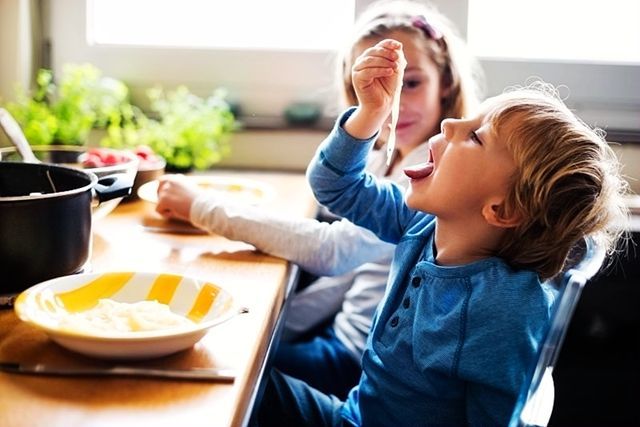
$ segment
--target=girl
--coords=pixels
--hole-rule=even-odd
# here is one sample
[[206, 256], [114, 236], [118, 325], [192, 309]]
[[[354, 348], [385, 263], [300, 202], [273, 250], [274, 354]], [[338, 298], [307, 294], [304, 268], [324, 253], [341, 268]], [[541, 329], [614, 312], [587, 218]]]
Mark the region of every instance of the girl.
[[377, 179], [364, 171], [365, 159], [391, 109], [402, 43], [386, 39], [361, 54], [351, 71], [359, 105], [346, 111], [319, 148], [306, 174], [319, 202], [358, 224], [369, 228], [386, 241], [397, 244], [386, 294], [377, 312], [362, 360], [363, 375], [344, 403], [321, 393], [296, 380], [273, 371], [258, 413], [259, 425], [324, 425], [409, 426], [507, 425], [518, 394], [537, 355], [540, 342], [548, 327], [553, 293], [543, 280], [559, 274], [572, 247], [588, 235], [612, 250], [625, 217], [623, 195], [626, 186], [614, 153], [601, 137], [573, 115], [567, 107], [544, 87], [513, 91], [485, 101], [477, 113], [464, 119], [445, 119], [441, 125], [441, 133], [429, 139], [429, 151], [422, 162], [404, 169], [411, 182], [406, 193], [397, 185]]
[[[254, 208], [231, 205], [215, 198], [199, 195], [180, 178], [168, 177], [159, 186], [158, 212], [167, 217], [187, 220], [208, 231], [250, 243], [265, 252], [290, 260], [315, 275], [336, 277], [321, 277], [294, 297], [290, 304], [284, 334], [296, 338], [281, 342], [273, 364], [284, 372], [301, 379], [320, 390], [344, 398], [360, 377], [360, 360], [371, 325], [373, 313], [384, 293], [394, 246], [377, 239], [372, 233], [345, 221], [337, 221], [331, 224], [310, 220], [279, 218]], [[384, 1], [373, 5], [360, 16], [353, 39], [344, 53], [340, 75], [347, 105], [357, 105], [350, 71], [354, 60], [364, 51], [386, 37], [394, 37], [403, 42], [408, 65], [404, 75], [399, 120], [396, 130], [397, 142], [391, 165], [387, 165], [386, 150], [382, 149], [373, 153], [369, 160], [368, 171], [406, 186], [407, 179], [402, 172], [403, 167], [417, 162], [427, 154], [427, 139], [438, 132], [439, 123], [443, 118], [467, 115], [477, 103], [474, 62], [446, 19], [425, 4], [412, 1]], [[380, 141], [386, 140], [388, 129], [385, 125]]]

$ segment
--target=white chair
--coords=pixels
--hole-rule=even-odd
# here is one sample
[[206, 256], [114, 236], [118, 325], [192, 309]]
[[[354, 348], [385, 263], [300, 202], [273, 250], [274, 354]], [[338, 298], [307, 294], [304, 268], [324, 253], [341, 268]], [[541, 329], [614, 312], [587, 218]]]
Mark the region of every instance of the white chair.
[[566, 268], [562, 273], [549, 281], [559, 292], [558, 296], [553, 308], [554, 312], [552, 318], [550, 327], [541, 347], [536, 365], [531, 375], [531, 380], [521, 392], [510, 421], [509, 427], [534, 426], [547, 426], [552, 413], [554, 398], [554, 387], [552, 373], [571, 319], [583, 288], [587, 281], [599, 271], [605, 259], [605, 250], [595, 244], [594, 240], [586, 239], [582, 244], [577, 246], [570, 257], [579, 261]]

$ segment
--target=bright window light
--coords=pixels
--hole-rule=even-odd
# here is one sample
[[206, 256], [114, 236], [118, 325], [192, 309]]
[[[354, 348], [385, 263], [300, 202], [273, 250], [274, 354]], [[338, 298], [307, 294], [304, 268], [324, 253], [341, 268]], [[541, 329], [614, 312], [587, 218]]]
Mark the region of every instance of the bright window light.
[[325, 50], [336, 50], [347, 38], [347, 34], [353, 24], [355, 13], [355, 0], [140, 0], [90, 0], [88, 9], [88, 43], [93, 44], [174, 47], [240, 49]]
[[640, 15], [640, 1], [634, 0], [491, 0], [469, 0], [468, 23], [468, 40], [471, 50], [480, 57], [491, 58], [532, 59], [631, 64], [640, 63], [640, 26], [638, 22]]

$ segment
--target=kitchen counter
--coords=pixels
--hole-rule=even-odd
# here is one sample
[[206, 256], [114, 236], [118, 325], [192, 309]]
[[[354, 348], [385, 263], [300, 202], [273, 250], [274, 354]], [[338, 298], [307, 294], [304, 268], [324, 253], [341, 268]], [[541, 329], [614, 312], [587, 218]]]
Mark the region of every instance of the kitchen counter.
[[[174, 368], [205, 367], [232, 367], [239, 373], [234, 383], [198, 382], [93, 377], [73, 378], [34, 376], [0, 373], [0, 425], [4, 427], [39, 426], [89, 427], [94, 426], [239, 426], [247, 423], [279, 317], [296, 268], [284, 260], [261, 253], [246, 243], [229, 241], [221, 236], [150, 231], [143, 224], [162, 223], [150, 202], [136, 201], [122, 204], [110, 215], [94, 223], [92, 256], [87, 270], [95, 272], [128, 270], [177, 273], [207, 280], [227, 289], [241, 305], [248, 307], [249, 311], [211, 329], [207, 335], [191, 349], [158, 359], [131, 363], [135, 365]], [[55, 344], [42, 332], [20, 321], [11, 310], [0, 311], [0, 360], [75, 366], [102, 366], [108, 363], [75, 354]], [[264, 208], [287, 215], [311, 217], [316, 213], [316, 205], [303, 174], [234, 172], [224, 171], [217, 174], [254, 179], [273, 185], [277, 193], [274, 199], [265, 203]]]

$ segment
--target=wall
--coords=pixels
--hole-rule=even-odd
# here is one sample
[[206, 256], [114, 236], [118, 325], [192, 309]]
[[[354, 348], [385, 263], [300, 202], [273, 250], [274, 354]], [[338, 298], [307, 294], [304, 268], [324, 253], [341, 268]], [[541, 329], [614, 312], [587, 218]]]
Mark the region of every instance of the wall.
[[616, 152], [623, 166], [622, 172], [627, 179], [633, 192], [640, 195], [640, 141], [633, 143], [619, 144], [613, 144], [612, 146]]
[[304, 171], [315, 152], [316, 148], [328, 134], [329, 130], [252, 130], [238, 132], [231, 137], [231, 154], [217, 165], [221, 167], [252, 169], [269, 169], [291, 171]]
[[14, 99], [14, 91], [16, 82], [25, 87], [29, 86], [31, 70], [30, 64], [31, 54], [29, 27], [29, 0], [0, 0], [0, 51], [3, 55], [0, 59], [0, 102]]

